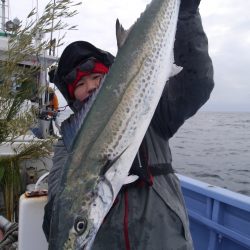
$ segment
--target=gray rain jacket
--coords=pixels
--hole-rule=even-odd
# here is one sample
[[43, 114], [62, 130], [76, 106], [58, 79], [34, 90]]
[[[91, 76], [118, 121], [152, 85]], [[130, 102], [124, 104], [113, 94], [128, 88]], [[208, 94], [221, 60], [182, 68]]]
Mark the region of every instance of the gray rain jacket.
[[[153, 176], [149, 174], [149, 181], [139, 181], [123, 187], [119, 193], [113, 206], [107, 215], [98, 232], [92, 249], [97, 250], [148, 250], [193, 249], [192, 240], [190, 235], [188, 219], [178, 179], [171, 169], [172, 158], [169, 146], [169, 140], [183, 123], [187, 119], [196, 113], [199, 108], [207, 101], [214, 86], [212, 62], [208, 54], [208, 45], [206, 36], [203, 30], [199, 13], [179, 17], [174, 49], [175, 61], [177, 65], [182, 66], [183, 70], [179, 74], [168, 81], [139, 151], [143, 163], [143, 167], [146, 172], [154, 167], [169, 168], [168, 174], [161, 174]], [[62, 167], [66, 161], [68, 153], [61, 139], [55, 148], [52, 168], [49, 177], [49, 201], [45, 208], [45, 214], [43, 227], [48, 240], [51, 213], [54, 199], [56, 194]], [[136, 159], [132, 167], [136, 170]]]

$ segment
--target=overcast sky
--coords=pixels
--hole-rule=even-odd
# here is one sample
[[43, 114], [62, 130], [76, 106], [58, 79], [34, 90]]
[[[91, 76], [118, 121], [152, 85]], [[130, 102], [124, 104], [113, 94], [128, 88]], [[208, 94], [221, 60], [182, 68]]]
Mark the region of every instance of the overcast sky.
[[[200, 6], [200, 11], [203, 21], [203, 25], [209, 40], [209, 52], [214, 64], [215, 78], [215, 87], [210, 99], [203, 108], [204, 110], [215, 111], [245, 111], [250, 112], [250, 14], [250, 0], [202, 0]], [[67, 32], [65, 40], [65, 45], [76, 40], [86, 40], [116, 55], [115, 22], [117, 17], [126, 29], [133, 24], [150, 0], [128, 0], [124, 1], [116, 0], [85, 0], [82, 5], [78, 9], [80, 14], [70, 19], [70, 23], [78, 25], [78, 30]], [[40, 11], [42, 11], [43, 7], [48, 1], [44, 0], [27, 0], [19, 1], [18, 5], [14, 6], [15, 0], [10, 1], [10, 18], [17, 17], [24, 20], [31, 8], [36, 6], [37, 2]], [[58, 52], [60, 56], [61, 49]], [[61, 35], [65, 32], [61, 31]]]

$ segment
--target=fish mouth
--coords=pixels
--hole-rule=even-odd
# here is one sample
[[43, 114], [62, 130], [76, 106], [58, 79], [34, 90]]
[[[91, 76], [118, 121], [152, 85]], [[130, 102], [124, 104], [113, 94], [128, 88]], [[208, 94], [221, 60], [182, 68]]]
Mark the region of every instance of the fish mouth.
[[87, 243], [86, 243], [82, 246], [82, 250], [85, 250], [87, 246]]
[[75, 249], [85, 250], [88, 249], [88, 243], [87, 239], [83, 240], [83, 241], [80, 239], [79, 238], [76, 242], [75, 247]]

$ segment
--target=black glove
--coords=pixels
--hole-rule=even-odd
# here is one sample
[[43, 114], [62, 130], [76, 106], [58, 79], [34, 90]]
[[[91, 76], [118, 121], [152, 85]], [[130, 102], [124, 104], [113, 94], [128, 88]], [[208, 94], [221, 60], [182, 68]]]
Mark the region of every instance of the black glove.
[[196, 13], [197, 10], [199, 6], [201, 0], [181, 0], [180, 9], [180, 14], [187, 13]]

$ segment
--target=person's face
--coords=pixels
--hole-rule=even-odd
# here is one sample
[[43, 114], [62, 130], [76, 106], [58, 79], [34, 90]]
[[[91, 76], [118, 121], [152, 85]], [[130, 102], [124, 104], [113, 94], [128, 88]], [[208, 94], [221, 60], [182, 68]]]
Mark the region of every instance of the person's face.
[[97, 73], [92, 73], [92, 74], [82, 77], [80, 81], [76, 84], [76, 87], [74, 91], [75, 98], [80, 101], [84, 101], [87, 98], [98, 88], [99, 88], [102, 77], [103, 79], [103, 74]]

